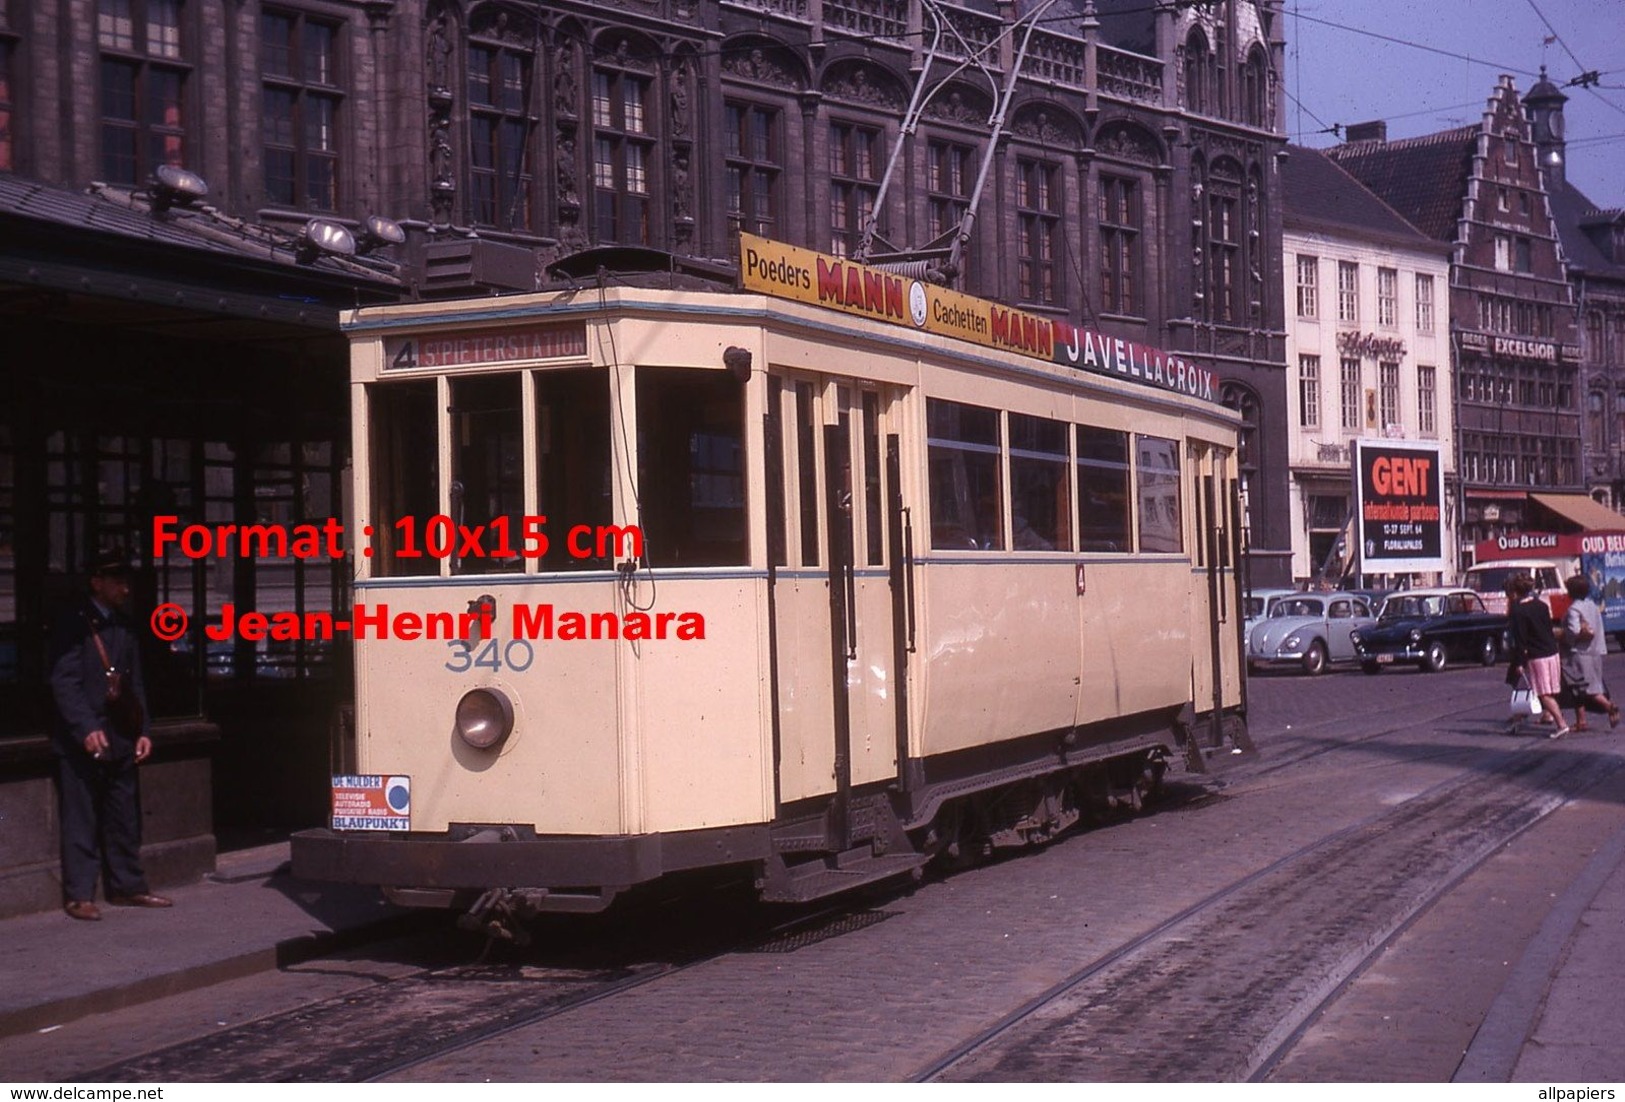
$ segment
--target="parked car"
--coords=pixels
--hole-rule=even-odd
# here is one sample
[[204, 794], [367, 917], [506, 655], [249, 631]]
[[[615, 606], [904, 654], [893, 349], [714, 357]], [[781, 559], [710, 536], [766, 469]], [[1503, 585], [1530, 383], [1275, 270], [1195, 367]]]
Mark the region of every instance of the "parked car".
[[1297, 596], [1302, 591], [1291, 589], [1279, 589], [1266, 588], [1252, 590], [1247, 593], [1244, 604], [1243, 643], [1250, 639], [1251, 633], [1258, 623], [1270, 614], [1276, 602], [1285, 597]]
[[1362, 598], [1367, 602], [1374, 617], [1380, 616], [1385, 599], [1396, 591], [1385, 589], [1349, 589], [1340, 591], [1349, 595]]
[[1508, 624], [1508, 616], [1489, 612], [1478, 594], [1463, 588], [1437, 588], [1403, 591], [1389, 596], [1376, 623], [1355, 633], [1354, 642], [1362, 669], [1369, 674], [1379, 673], [1383, 667], [1398, 662], [1415, 662], [1423, 671], [1438, 672], [1451, 661], [1476, 661], [1488, 667], [1498, 659]]
[[1357, 659], [1352, 634], [1354, 630], [1371, 626], [1376, 620], [1366, 598], [1344, 593], [1298, 593], [1277, 599], [1270, 614], [1255, 625], [1248, 637], [1247, 655], [1250, 665], [1256, 668], [1298, 665], [1311, 676], [1323, 672], [1329, 663], [1351, 662]]

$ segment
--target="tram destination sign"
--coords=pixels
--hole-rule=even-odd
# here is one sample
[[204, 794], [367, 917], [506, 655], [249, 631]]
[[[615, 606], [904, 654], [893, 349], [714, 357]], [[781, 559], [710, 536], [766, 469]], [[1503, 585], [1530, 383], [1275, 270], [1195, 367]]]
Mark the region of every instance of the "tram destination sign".
[[1355, 440], [1352, 446], [1353, 482], [1355, 489], [1355, 520], [1362, 572], [1378, 573], [1446, 570], [1444, 559], [1442, 449], [1436, 442]]
[[741, 280], [745, 289], [954, 338], [1109, 377], [1119, 378], [1217, 403], [1219, 382], [1212, 370], [1150, 346], [1120, 339], [1064, 321], [1019, 310], [886, 270], [748, 234], [741, 234]]
[[583, 322], [520, 328], [451, 330], [385, 341], [384, 369], [390, 371], [497, 365], [537, 360], [586, 356], [586, 336]]

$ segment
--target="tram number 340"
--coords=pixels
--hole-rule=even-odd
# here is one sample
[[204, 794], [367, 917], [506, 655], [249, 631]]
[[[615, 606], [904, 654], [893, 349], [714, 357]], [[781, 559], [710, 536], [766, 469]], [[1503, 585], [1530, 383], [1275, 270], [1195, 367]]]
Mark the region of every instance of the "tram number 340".
[[526, 672], [534, 660], [534, 649], [527, 639], [515, 639], [504, 642], [494, 639], [484, 641], [456, 639], [448, 641], [447, 646], [453, 657], [444, 663], [444, 668], [453, 673], [464, 673], [480, 668], [498, 671], [506, 668], [515, 672]]

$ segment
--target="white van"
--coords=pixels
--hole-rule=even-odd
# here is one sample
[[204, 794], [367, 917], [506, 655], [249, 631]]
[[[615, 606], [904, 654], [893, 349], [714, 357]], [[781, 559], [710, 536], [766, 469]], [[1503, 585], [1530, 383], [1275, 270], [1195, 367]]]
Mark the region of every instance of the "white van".
[[1468, 568], [1464, 577], [1464, 584], [1478, 593], [1489, 611], [1502, 614], [1507, 612], [1505, 587], [1508, 580], [1518, 574], [1529, 574], [1534, 582], [1536, 594], [1546, 601], [1556, 620], [1566, 614], [1570, 600], [1563, 584], [1565, 578], [1579, 572], [1579, 563], [1573, 560], [1533, 559], [1509, 559], [1484, 562]]

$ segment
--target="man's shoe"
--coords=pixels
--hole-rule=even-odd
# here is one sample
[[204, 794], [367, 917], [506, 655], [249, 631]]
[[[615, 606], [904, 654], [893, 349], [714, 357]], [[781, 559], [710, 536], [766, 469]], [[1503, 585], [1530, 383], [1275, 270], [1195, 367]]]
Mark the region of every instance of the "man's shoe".
[[149, 892], [143, 892], [122, 896], [109, 896], [107, 901], [110, 905], [126, 907], [167, 908], [173, 905], [172, 900]]
[[66, 901], [63, 910], [71, 918], [83, 921], [100, 921], [102, 917], [100, 911], [93, 901]]

